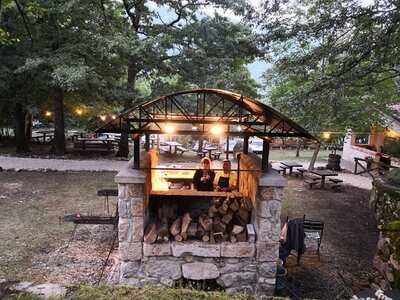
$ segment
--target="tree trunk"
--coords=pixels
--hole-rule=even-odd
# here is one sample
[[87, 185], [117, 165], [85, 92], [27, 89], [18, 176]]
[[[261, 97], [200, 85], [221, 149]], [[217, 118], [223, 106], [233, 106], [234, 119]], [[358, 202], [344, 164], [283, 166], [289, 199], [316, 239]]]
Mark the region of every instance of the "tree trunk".
[[[128, 67], [127, 89], [127, 90], [134, 95], [137, 74], [138, 72], [136, 66], [136, 58], [132, 56], [130, 58], [129, 56]], [[129, 149], [128, 134], [127, 132], [122, 132], [121, 134], [121, 138], [119, 142], [119, 147], [116, 156], [119, 157], [128, 157], [129, 153]], [[125, 110], [129, 108], [132, 103], [132, 101], [127, 101], [124, 105]], [[129, 130], [129, 128], [124, 128], [125, 130]]]
[[119, 157], [128, 157], [129, 153], [129, 139], [128, 133], [122, 131], [121, 136], [118, 146], [118, 150], [116, 156]]
[[32, 114], [30, 112], [26, 112], [25, 117], [25, 135], [28, 142], [31, 141], [32, 135]]
[[54, 113], [54, 137], [52, 149], [52, 152], [58, 155], [64, 155], [66, 151], [65, 144], [65, 134], [64, 111], [64, 96], [62, 88], [53, 88], [52, 93]]
[[25, 130], [25, 116], [27, 112], [26, 112], [23, 107], [21, 103], [16, 103], [15, 108], [14, 118], [15, 124], [15, 130], [16, 148], [16, 152], [19, 153], [25, 153], [30, 152], [28, 141], [26, 137]]

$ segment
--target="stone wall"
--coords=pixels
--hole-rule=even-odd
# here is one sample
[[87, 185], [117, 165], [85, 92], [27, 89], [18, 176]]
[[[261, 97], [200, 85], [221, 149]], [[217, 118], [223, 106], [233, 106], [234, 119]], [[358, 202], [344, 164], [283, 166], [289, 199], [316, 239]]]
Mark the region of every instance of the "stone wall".
[[276, 262], [278, 258], [279, 243], [281, 202], [283, 198], [283, 189], [286, 184], [286, 180], [274, 171], [263, 173], [260, 177], [252, 219], [256, 232], [257, 239], [248, 242], [234, 243], [229, 242], [213, 244], [195, 241], [173, 242], [151, 244], [143, 243], [143, 235], [148, 216], [147, 201], [145, 191], [146, 174], [138, 170], [124, 169], [115, 177], [119, 191], [118, 201], [120, 218], [118, 226], [119, 240], [119, 283], [140, 286], [148, 284], [171, 286], [178, 280], [182, 278], [195, 280], [214, 279], [229, 292], [244, 292], [258, 294], [272, 295], [275, 288]]
[[400, 188], [390, 185], [383, 180], [383, 178], [376, 178], [373, 183], [373, 187], [371, 191], [371, 200], [370, 204], [374, 208], [379, 229], [381, 230], [377, 246], [377, 251], [373, 261], [374, 267], [380, 275], [375, 278], [375, 284], [384, 290], [387, 290], [393, 288], [400, 288], [400, 228], [394, 228], [394, 231], [390, 230], [390, 225], [400, 221]]

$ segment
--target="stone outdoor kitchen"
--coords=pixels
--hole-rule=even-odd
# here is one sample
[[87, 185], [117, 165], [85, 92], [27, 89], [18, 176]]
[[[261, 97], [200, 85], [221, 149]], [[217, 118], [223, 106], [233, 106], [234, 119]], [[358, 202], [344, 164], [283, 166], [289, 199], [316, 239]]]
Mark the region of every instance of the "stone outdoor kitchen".
[[[243, 292], [265, 294], [273, 294], [275, 286], [276, 263], [278, 258], [281, 204], [283, 196], [283, 191], [286, 181], [274, 171], [263, 173], [259, 179], [258, 187], [251, 216], [251, 221], [247, 226], [247, 235], [243, 241], [225, 241], [217, 242], [193, 240], [177, 241], [157, 241], [153, 243], [144, 242], [145, 228], [149, 221], [151, 200], [147, 199], [145, 190], [146, 173], [142, 171], [128, 168], [120, 171], [115, 180], [118, 184], [118, 198], [119, 220], [118, 226], [119, 242], [120, 276], [120, 283], [136, 285], [157, 284], [172, 286], [176, 280], [183, 278], [195, 280], [214, 279], [229, 292]], [[256, 232], [251, 232], [254, 227]]]
[[[313, 136], [291, 120], [268, 106], [248, 97], [228, 91], [212, 89], [199, 89], [162, 96], [130, 109], [97, 131], [102, 132], [129, 133], [133, 139], [133, 160], [115, 176], [115, 180], [118, 185], [118, 262], [115, 267], [119, 283], [138, 286], [149, 284], [172, 286], [187, 281], [218, 285], [230, 293], [239, 292], [269, 295], [274, 294], [279, 245], [281, 203], [286, 180], [269, 167], [268, 158], [271, 139], [277, 137], [299, 137], [315, 140]], [[200, 141], [211, 136], [214, 140], [219, 139], [219, 146], [226, 138], [225, 149], [218, 153], [230, 157], [229, 137], [242, 138], [242, 148], [234, 161], [238, 179], [235, 191], [230, 192], [212, 191], [198, 191], [189, 188], [196, 164], [186, 166], [171, 164], [163, 166], [159, 165], [160, 146], [159, 135], [189, 136]], [[249, 152], [249, 138], [255, 136], [262, 139], [262, 158]], [[188, 151], [171, 139], [167, 156], [176, 157], [178, 151]], [[141, 152], [141, 136], [144, 136], [144, 153]]]

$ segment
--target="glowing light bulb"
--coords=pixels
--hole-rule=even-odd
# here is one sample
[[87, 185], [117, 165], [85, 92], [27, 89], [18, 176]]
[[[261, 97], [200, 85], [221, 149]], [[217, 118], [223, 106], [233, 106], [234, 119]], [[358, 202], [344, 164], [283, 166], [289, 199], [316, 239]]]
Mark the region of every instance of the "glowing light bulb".
[[164, 132], [168, 134], [171, 134], [175, 132], [175, 127], [169, 124], [167, 124], [164, 129]]
[[78, 107], [75, 111], [77, 115], [81, 116], [83, 114], [83, 110], [79, 108]]
[[331, 137], [331, 133], [327, 132], [324, 132], [322, 135], [323, 138], [325, 139], [329, 139]]
[[100, 119], [103, 121], [107, 120], [106, 119], [106, 116], [104, 115], [100, 115]]
[[51, 117], [52, 113], [53, 112], [47, 111], [45, 113], [46, 118], [47, 117]]
[[223, 130], [223, 128], [221, 126], [217, 125], [216, 125], [212, 127], [210, 131], [211, 131], [211, 133], [215, 135], [219, 135], [222, 134]]

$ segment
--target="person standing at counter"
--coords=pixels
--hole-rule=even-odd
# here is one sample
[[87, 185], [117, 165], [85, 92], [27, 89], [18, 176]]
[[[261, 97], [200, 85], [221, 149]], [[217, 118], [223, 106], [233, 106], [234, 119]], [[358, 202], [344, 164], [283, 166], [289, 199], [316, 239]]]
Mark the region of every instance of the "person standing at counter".
[[214, 181], [215, 175], [214, 171], [211, 170], [211, 161], [208, 157], [204, 157], [201, 161], [201, 168], [197, 170], [196, 171], [193, 178], [192, 188], [193, 188], [199, 191], [213, 191], [214, 189], [213, 183]]
[[222, 191], [229, 192], [235, 189], [236, 188], [237, 180], [237, 174], [236, 172], [231, 170], [231, 163], [229, 160], [225, 159], [223, 162], [223, 170], [217, 172], [214, 180], [215, 190], [218, 191]]

